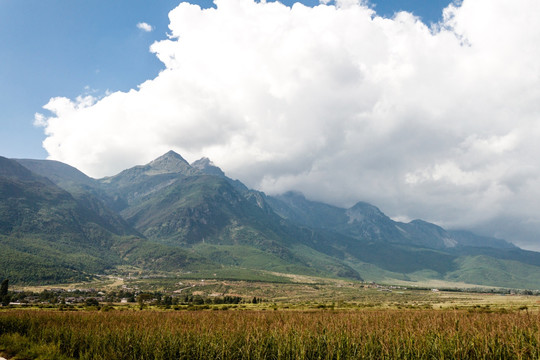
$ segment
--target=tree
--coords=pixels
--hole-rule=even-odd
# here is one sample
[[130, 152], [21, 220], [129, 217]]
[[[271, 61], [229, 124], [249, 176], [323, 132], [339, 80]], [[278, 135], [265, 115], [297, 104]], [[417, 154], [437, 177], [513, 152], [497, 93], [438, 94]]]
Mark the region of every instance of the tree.
[[2, 297], [8, 294], [8, 287], [9, 279], [4, 279], [6, 280], [3, 280], [0, 286], [0, 297]]
[[137, 300], [138, 298], [139, 309], [142, 310], [143, 310], [145, 301], [151, 300], [153, 297], [151, 294], [147, 293], [142, 293], [138, 295]]
[[85, 301], [85, 305], [88, 306], [98, 306], [100, 305], [98, 300], [95, 298], [87, 298]]
[[6, 279], [4, 280], [3, 280], [0, 286], [0, 300], [3, 306], [5, 306], [9, 305], [11, 299], [8, 293], [9, 281], [10, 280]]

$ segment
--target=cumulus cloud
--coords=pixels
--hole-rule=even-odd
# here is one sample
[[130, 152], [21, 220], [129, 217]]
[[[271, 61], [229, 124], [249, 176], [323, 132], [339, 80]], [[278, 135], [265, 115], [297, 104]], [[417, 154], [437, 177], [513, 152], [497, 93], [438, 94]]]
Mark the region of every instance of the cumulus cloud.
[[[540, 148], [540, 39], [540, 3], [535, 0], [467, 0], [444, 9], [443, 22], [430, 28], [408, 12], [397, 13], [392, 19], [380, 18], [364, 1], [341, 1], [311, 8], [298, 3], [288, 7], [277, 2], [255, 2], [251, 0], [215, 0], [216, 8], [205, 9], [184, 2], [170, 12], [170, 38], [154, 43], [151, 49], [166, 67], [157, 77], [128, 92], [114, 92], [100, 99], [84, 96], [76, 99], [52, 98], [44, 108], [51, 113], [35, 117], [47, 135], [44, 145], [51, 158], [66, 162], [96, 177], [111, 175], [130, 166], [147, 162], [172, 148], [191, 160], [207, 155], [230, 175], [271, 194], [298, 189], [311, 198], [347, 207], [359, 200], [370, 201], [395, 218], [422, 218], [445, 226], [489, 230], [488, 224], [499, 223], [496, 234], [526, 246], [540, 248], [540, 242], [529, 234], [540, 234], [540, 169], [537, 158]], [[515, 219], [506, 230], [499, 219]], [[523, 237], [514, 231], [520, 218]]]
[[153, 31], [153, 27], [147, 23], [145, 22], [139, 22], [136, 27], [145, 32], [149, 32]]

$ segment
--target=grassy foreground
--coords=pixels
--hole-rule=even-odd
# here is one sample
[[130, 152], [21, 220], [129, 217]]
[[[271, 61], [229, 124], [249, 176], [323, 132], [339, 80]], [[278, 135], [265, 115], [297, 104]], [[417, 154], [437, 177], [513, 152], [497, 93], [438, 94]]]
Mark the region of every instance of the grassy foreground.
[[17, 355], [20, 359], [329, 359], [540, 359], [540, 313], [527, 311], [491, 312], [456, 310], [364, 310], [264, 311], [111, 311], [107, 312], [91, 311], [64, 312], [56, 311], [9, 310], [0, 312], [0, 351], [5, 356]]

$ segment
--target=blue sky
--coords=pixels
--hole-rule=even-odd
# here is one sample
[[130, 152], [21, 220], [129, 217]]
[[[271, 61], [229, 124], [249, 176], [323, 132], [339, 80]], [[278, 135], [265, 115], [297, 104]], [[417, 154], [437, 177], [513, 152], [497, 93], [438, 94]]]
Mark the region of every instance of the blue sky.
[[[0, 101], [1, 115], [0, 155], [11, 157], [43, 158], [47, 155], [40, 145], [44, 137], [42, 129], [33, 126], [33, 117], [51, 97], [61, 96], [74, 97], [86, 92], [113, 90], [126, 90], [157, 74], [162, 65], [147, 49], [154, 40], [163, 38], [167, 30], [168, 20], [167, 13], [176, 5], [174, 1], [84, 1], [58, 0], [47, 1], [31, 0], [26, 1], [0, 0], [0, 91], [2, 95]], [[142, 31], [135, 26], [142, 20], [155, 26], [155, 31], [148, 33]]]
[[[168, 12], [178, 5], [179, 1], [163, 0], [156, 1], [140, 0], [95, 0], [91, 1], [69, 0], [0, 0], [0, 155], [12, 158], [44, 158], [48, 155], [41, 145], [44, 138], [43, 129], [33, 126], [34, 113], [43, 111], [42, 107], [53, 97], [61, 96], [74, 98], [82, 94], [102, 95], [107, 91], [126, 91], [157, 75], [164, 65], [148, 50], [153, 41], [165, 39], [168, 31]], [[439, 21], [443, 7], [448, 6], [449, 0], [393, 0], [371, 2], [378, 14], [391, 17], [394, 12], [404, 10], [412, 12], [427, 23]], [[144, 32], [135, 26], [140, 22], [146, 22], [154, 28], [152, 32]], [[204, 7], [212, 6], [210, 1], [192, 1]], [[314, 0], [305, 0], [304, 5], [316, 5]]]

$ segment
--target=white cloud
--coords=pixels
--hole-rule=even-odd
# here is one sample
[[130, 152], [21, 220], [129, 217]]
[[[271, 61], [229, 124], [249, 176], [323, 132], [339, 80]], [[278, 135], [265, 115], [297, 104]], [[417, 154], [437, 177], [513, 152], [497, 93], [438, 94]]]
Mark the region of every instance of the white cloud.
[[[392, 19], [379, 18], [364, 2], [339, 1], [335, 4], [309, 8], [298, 3], [291, 7], [275, 2], [254, 2], [250, 0], [216, 0], [217, 9], [203, 9], [183, 2], [169, 14], [171, 37], [155, 43], [151, 49], [167, 68], [155, 78], [126, 93], [116, 92], [99, 99], [84, 97], [74, 100], [54, 98], [44, 107], [52, 113], [49, 117], [37, 115], [36, 122], [44, 125], [47, 136], [44, 145], [51, 158], [67, 162], [96, 177], [114, 174], [124, 168], [147, 162], [172, 148], [191, 160], [207, 155], [229, 174], [256, 188], [272, 193], [294, 189], [303, 191], [308, 197], [345, 206], [362, 199], [372, 202], [393, 217], [421, 218], [447, 226], [486, 228], [485, 224], [501, 218], [526, 219], [523, 226], [540, 235], [540, 170], [537, 159], [540, 148], [540, 25], [536, 19], [540, 9], [538, 0], [466, 0], [445, 9], [444, 22], [432, 30], [410, 14], [402, 11]], [[498, 229], [497, 234], [526, 245], [540, 247], [536, 240]]]
[[149, 32], [153, 31], [153, 27], [147, 23], [145, 22], [139, 22], [136, 27], [143, 31], [148, 32]]

